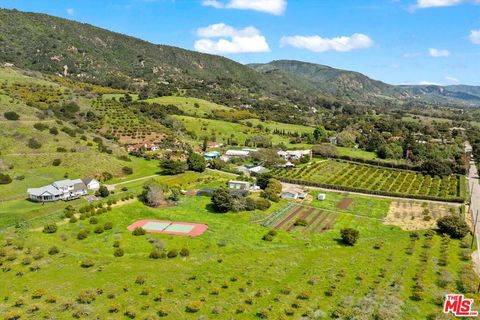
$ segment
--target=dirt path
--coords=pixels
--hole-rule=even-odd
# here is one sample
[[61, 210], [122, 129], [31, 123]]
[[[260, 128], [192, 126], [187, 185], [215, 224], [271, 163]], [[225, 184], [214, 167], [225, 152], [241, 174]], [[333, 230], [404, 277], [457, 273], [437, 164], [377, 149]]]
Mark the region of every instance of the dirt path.
[[149, 179], [160, 176], [159, 174], [154, 174], [156, 175], [152, 175], [138, 178], [130, 180], [124, 181], [118, 183], [106, 185], [107, 189], [110, 191], [115, 190], [115, 189], [117, 186], [127, 184], [133, 182], [140, 181], [144, 180]]
[[[474, 223], [478, 213], [480, 219], [480, 189], [479, 178], [477, 168], [475, 164], [471, 162], [468, 178], [468, 184], [471, 196], [471, 202], [469, 207], [469, 211]], [[474, 232], [477, 239], [477, 250], [473, 254], [473, 259], [475, 266], [475, 270], [480, 276], [480, 250], [478, 240], [480, 236], [480, 227], [478, 222]]]

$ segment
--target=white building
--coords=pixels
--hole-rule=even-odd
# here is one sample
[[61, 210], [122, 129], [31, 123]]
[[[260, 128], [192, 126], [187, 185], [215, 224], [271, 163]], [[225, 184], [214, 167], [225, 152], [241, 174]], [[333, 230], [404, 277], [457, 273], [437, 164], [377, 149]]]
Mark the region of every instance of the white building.
[[312, 151], [310, 150], [289, 150], [285, 151], [278, 151], [278, 155], [287, 161], [295, 161], [299, 160], [304, 156], [308, 156], [310, 159], [312, 156]]
[[228, 188], [234, 190], [248, 190], [250, 187], [250, 183], [245, 181], [235, 181], [233, 180], [228, 182]]
[[250, 151], [246, 150], [227, 150], [225, 153], [226, 156], [231, 157], [248, 157], [250, 155]]
[[301, 199], [305, 199], [307, 195], [303, 190], [295, 188], [291, 188], [284, 190], [281, 194], [281, 198], [285, 199], [294, 200]]
[[[65, 201], [71, 200], [79, 198], [84, 195], [88, 194], [89, 187], [80, 179], [71, 180], [69, 179], [64, 180], [57, 181], [49, 185], [38, 188], [29, 188], [27, 191], [29, 199], [33, 201], [42, 202], [50, 202], [62, 200]], [[96, 187], [96, 183], [93, 181], [99, 182], [96, 180], [91, 178], [90, 183], [91, 186]]]
[[97, 180], [93, 178], [84, 178], [86, 179], [82, 179], [83, 183], [86, 185], [88, 190], [93, 190], [95, 191], [99, 189], [100, 187], [100, 182]]

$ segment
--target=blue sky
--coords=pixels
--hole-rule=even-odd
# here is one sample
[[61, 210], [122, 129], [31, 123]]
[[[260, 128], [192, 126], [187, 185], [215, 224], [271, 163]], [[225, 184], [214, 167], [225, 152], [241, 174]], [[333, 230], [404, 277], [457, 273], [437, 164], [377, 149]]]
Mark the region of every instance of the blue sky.
[[40, 12], [88, 23], [115, 31], [141, 38], [154, 43], [171, 45], [193, 50], [219, 54], [243, 63], [265, 62], [277, 59], [293, 59], [323, 64], [339, 68], [361, 72], [373, 78], [394, 84], [408, 84], [433, 83], [445, 85], [458, 83], [480, 85], [480, 0], [238, 0], [61, 0], [0, 0], [0, 7], [36, 12]]

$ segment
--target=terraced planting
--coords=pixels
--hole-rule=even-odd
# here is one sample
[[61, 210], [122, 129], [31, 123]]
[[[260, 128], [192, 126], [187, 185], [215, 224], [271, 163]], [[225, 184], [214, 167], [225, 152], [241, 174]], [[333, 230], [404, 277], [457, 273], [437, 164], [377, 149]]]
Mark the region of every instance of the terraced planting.
[[286, 182], [296, 183], [342, 190], [366, 192], [376, 194], [428, 199], [444, 201], [452, 201], [463, 202], [465, 190], [464, 179], [459, 176], [445, 176], [441, 177], [437, 176], [424, 175], [418, 172], [380, 167], [337, 160], [324, 160], [309, 165], [294, 169], [287, 169], [277, 168], [272, 172], [276, 177]]
[[335, 223], [336, 219], [339, 217], [339, 213], [321, 210], [313, 207], [308, 207], [299, 205], [297, 206], [289, 206], [286, 210], [282, 210], [280, 214], [274, 213], [270, 219], [267, 219], [264, 225], [277, 230], [296, 231], [308, 234], [315, 234], [324, 232], [331, 229]]
[[135, 114], [132, 110], [118, 102], [110, 100], [97, 100], [92, 103], [92, 108], [97, 117], [98, 117], [93, 126], [93, 128], [103, 135], [117, 138], [122, 143], [136, 143], [150, 140], [155, 141], [162, 138], [166, 130], [164, 127], [154, 122]]

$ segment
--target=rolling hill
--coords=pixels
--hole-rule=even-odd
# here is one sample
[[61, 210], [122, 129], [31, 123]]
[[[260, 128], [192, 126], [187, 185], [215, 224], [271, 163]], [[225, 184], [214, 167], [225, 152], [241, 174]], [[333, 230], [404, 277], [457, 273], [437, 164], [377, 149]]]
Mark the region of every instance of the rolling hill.
[[[270, 111], [274, 106], [283, 105], [283, 109], [296, 105], [308, 110], [311, 105], [321, 105], [323, 101], [340, 101], [344, 103], [369, 105], [386, 103], [400, 105], [406, 102], [418, 101], [424, 103], [470, 105], [480, 105], [480, 88], [468, 86], [395, 86], [371, 79], [360, 73], [336, 69], [326, 66], [304, 62], [287, 60], [275, 61], [264, 64], [244, 65], [223, 57], [195, 52], [170, 46], [155, 44], [86, 24], [42, 14], [21, 12], [16, 10], [0, 9], [0, 63], [49, 74], [66, 76], [73, 79], [117, 88], [138, 90], [146, 85], [156, 87], [149, 92], [158, 93], [157, 86], [167, 86], [170, 91], [183, 90], [186, 94], [231, 106], [249, 104]], [[273, 100], [268, 106], [257, 105], [267, 100]]]

